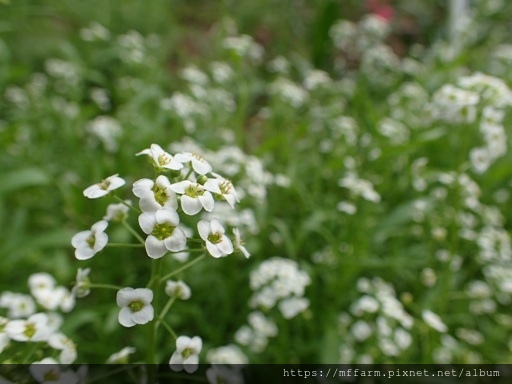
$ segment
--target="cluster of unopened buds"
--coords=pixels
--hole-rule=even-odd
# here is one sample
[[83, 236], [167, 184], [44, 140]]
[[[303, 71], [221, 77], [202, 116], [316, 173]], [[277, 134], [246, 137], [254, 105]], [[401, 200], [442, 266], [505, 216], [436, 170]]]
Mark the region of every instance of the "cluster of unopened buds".
[[[143, 288], [117, 287], [106, 284], [93, 284], [89, 279], [90, 269], [79, 269], [73, 291], [76, 297], [83, 297], [89, 294], [91, 288], [117, 288], [117, 304], [120, 308], [118, 319], [122, 326], [127, 327], [154, 322], [156, 327], [165, 322], [165, 315], [175, 300], [187, 300], [191, 295], [191, 288], [182, 281], [173, 281], [171, 277], [193, 265], [208, 255], [218, 259], [238, 251], [247, 258], [249, 254], [243, 245], [238, 228], [233, 228], [233, 237], [228, 235], [221, 217], [215, 217], [215, 206], [226, 204], [234, 209], [239, 200], [232, 182], [213, 171], [211, 165], [199, 155], [187, 152], [171, 155], [155, 143], [143, 150], [136, 156], [146, 155], [156, 172], [155, 179], [143, 178], [133, 182], [132, 192], [139, 199], [138, 208], [117, 196], [116, 191], [127, 183], [124, 179], [115, 174], [85, 189], [84, 196], [94, 199], [109, 195], [119, 202], [108, 206], [106, 215], [88, 230], [77, 233], [72, 239], [76, 258], [80, 260], [89, 259], [109, 245], [109, 238], [105, 231], [111, 222], [121, 222], [145, 250], [148, 257], [157, 263], [166, 255], [174, 255], [179, 260], [186, 260], [191, 253], [200, 252], [199, 256], [173, 271], [163, 271], [155, 267], [148, 285]], [[202, 340], [198, 337], [177, 336], [168, 324], [163, 324], [176, 340], [176, 350], [170, 360], [171, 369], [194, 371], [202, 345]], [[170, 299], [163, 308], [153, 308], [152, 303], [157, 290], [165, 291]], [[143, 233], [130, 226], [127, 220], [130, 211], [137, 211], [139, 228]], [[196, 221], [197, 235], [183, 224], [183, 220], [190, 222], [192, 216], [198, 217]], [[200, 215], [205, 212], [209, 213], [210, 220], [203, 220]], [[201, 247], [188, 247], [192, 243]]]

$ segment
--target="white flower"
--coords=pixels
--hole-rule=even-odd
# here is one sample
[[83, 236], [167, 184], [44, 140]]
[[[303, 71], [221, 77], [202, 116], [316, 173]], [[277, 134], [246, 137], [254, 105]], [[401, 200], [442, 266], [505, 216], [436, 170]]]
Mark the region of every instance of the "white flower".
[[59, 361], [62, 364], [72, 364], [76, 360], [77, 356], [76, 346], [73, 341], [63, 334], [58, 332], [51, 335], [48, 340], [48, 343], [52, 348], [60, 350]]
[[43, 272], [39, 273], [36, 273], [29, 276], [28, 283], [31, 294], [37, 299], [43, 292], [51, 291], [55, 287], [56, 283], [55, 279], [50, 274]]
[[107, 207], [107, 212], [103, 219], [103, 220], [121, 222], [128, 217], [129, 207], [132, 204], [130, 200], [125, 200], [124, 203], [109, 204]]
[[159, 210], [163, 208], [165, 209], [176, 210], [178, 206], [176, 196], [172, 189], [170, 188], [171, 184], [166, 176], [160, 174], [155, 181], [148, 179], [140, 179], [133, 184], [133, 191], [134, 195], [140, 198], [139, 206], [143, 212]]
[[62, 371], [58, 363], [55, 359], [51, 358], [45, 358], [30, 365], [29, 370], [32, 376], [37, 382], [45, 384], [51, 383], [60, 384], [74, 384], [79, 382], [79, 377], [77, 373], [71, 370]]
[[124, 185], [125, 184], [125, 180], [119, 177], [118, 178], [118, 174], [110, 176], [105, 179], [100, 183], [95, 184], [87, 188], [83, 191], [83, 195], [91, 199], [99, 198], [106, 195], [112, 191]]
[[86, 297], [90, 292], [90, 281], [88, 277], [90, 272], [90, 268], [84, 269], [80, 268], [77, 270], [75, 286], [72, 289], [72, 293], [75, 297], [80, 298]]
[[278, 333], [278, 329], [276, 324], [270, 319], [266, 317], [262, 312], [258, 311], [252, 311], [248, 316], [248, 322], [256, 334], [262, 335], [266, 337], [275, 337]]
[[36, 312], [36, 305], [32, 297], [28, 295], [6, 291], [0, 295], [0, 307], [8, 308], [8, 317], [12, 319], [21, 318], [29, 316]]
[[54, 288], [50, 290], [42, 291], [36, 296], [37, 303], [43, 307], [48, 310], [54, 310], [58, 308], [65, 312], [70, 312], [74, 308], [75, 302], [75, 298], [68, 289], [62, 286]]
[[5, 330], [8, 335], [12, 340], [21, 341], [45, 341], [53, 333], [54, 329], [49, 324], [49, 319], [47, 315], [43, 313], [37, 313], [24, 320], [12, 320], [6, 325]]
[[240, 232], [238, 228], [234, 228], [233, 231], [234, 236], [235, 234], [235, 246], [234, 244], [235, 249], [239, 250], [246, 258], [250, 258], [251, 255], [250, 254], [247, 250], [242, 239], [241, 240]]
[[211, 178], [206, 181], [204, 185], [205, 189], [214, 192], [219, 197], [224, 200], [233, 208], [234, 208], [235, 203], [239, 202], [239, 200], [233, 185], [231, 181], [215, 173], [211, 173], [216, 177], [213, 179]]
[[167, 295], [183, 300], [188, 300], [191, 296], [191, 290], [189, 286], [181, 280], [179, 281], [167, 280], [165, 291]]
[[441, 319], [438, 315], [429, 310], [423, 310], [422, 313], [422, 317], [426, 324], [428, 325], [439, 332], [443, 333], [447, 332], [448, 328]]
[[187, 373], [192, 373], [196, 371], [199, 360], [199, 354], [202, 348], [202, 340], [198, 335], [191, 338], [187, 336], [179, 336], [176, 341], [176, 350], [171, 357], [169, 362], [170, 368], [174, 371], [180, 371], [184, 369]]
[[243, 375], [240, 370], [235, 367], [230, 366], [226, 365], [214, 364], [206, 370], [206, 376], [210, 384], [218, 384], [222, 383], [227, 384], [243, 384], [244, 382]]
[[180, 200], [183, 211], [188, 215], [195, 215], [203, 208], [210, 213], [214, 207], [214, 200], [212, 194], [201, 184], [192, 182], [188, 180], [185, 180], [180, 182], [172, 184], [170, 187], [173, 191], [181, 195]]
[[279, 309], [281, 313], [285, 319], [290, 319], [303, 312], [309, 307], [309, 301], [307, 298], [299, 297], [292, 296], [283, 300], [279, 304]]
[[230, 345], [222, 346], [208, 351], [206, 359], [212, 364], [235, 364], [239, 366], [246, 364], [248, 364], [249, 361], [247, 357], [238, 346], [231, 344]]
[[152, 161], [154, 166], [161, 169], [180, 170], [183, 168], [183, 164], [174, 157], [162, 149], [159, 145], [155, 144], [151, 144], [150, 149], [145, 149], [135, 155], [148, 155]]
[[108, 358], [106, 363], [109, 364], [118, 364], [127, 363], [128, 361], [128, 356], [131, 354], [135, 353], [136, 349], [133, 347], [126, 347], [113, 354]]
[[202, 220], [198, 222], [197, 226], [200, 237], [206, 242], [206, 246], [208, 251], [213, 257], [217, 258], [231, 254], [233, 251], [233, 246], [230, 239], [225, 235], [225, 231], [223, 227], [218, 220], [214, 219], [210, 221]]
[[116, 299], [117, 304], [121, 309], [118, 316], [119, 323], [125, 327], [131, 327], [137, 324], [145, 324], [152, 320], [154, 316], [154, 307], [150, 304], [153, 299], [153, 293], [151, 289], [145, 288], [139, 288], [135, 289], [131, 288], [124, 288], [118, 291]]
[[152, 212], [143, 212], [139, 217], [139, 224], [142, 229], [148, 236], [145, 242], [145, 246], [148, 256], [154, 259], [162, 257], [167, 251], [178, 252], [186, 249], [186, 236], [182, 229], [177, 227], [179, 223], [179, 216], [175, 211], [167, 210], [159, 210]]
[[10, 339], [8, 335], [5, 331], [5, 327], [8, 323], [10, 319], [0, 316], [0, 354], [1, 354], [10, 341]]
[[104, 231], [108, 225], [108, 221], [102, 220], [93, 225], [90, 230], [80, 232], [74, 235], [71, 240], [72, 245], [76, 248], [75, 253], [75, 257], [79, 260], [85, 260], [89, 259], [104, 248], [108, 242], [108, 236]]
[[182, 163], [186, 163], [190, 162], [193, 170], [200, 175], [204, 175], [207, 173], [211, 172], [212, 168], [210, 164], [199, 155], [195, 153], [186, 152], [182, 153], [175, 154], [175, 159]]

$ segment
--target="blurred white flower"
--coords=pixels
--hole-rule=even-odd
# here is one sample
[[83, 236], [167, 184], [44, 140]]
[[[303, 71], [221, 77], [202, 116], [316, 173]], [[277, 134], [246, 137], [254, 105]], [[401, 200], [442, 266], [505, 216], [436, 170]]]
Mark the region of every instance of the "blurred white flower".
[[14, 293], [9, 291], [4, 291], [0, 296], [0, 307], [7, 308], [8, 310], [7, 316], [12, 319], [23, 318], [31, 315], [36, 312], [36, 305], [32, 297], [28, 295], [18, 293]]
[[207, 354], [206, 359], [212, 364], [230, 364], [239, 366], [244, 364], [248, 364], [249, 361], [247, 357], [238, 346], [231, 344], [229, 345], [223, 346], [209, 350]]
[[230, 365], [213, 364], [211, 367], [206, 370], [206, 375], [207, 379], [210, 384], [243, 384], [244, 382], [243, 374], [241, 372], [237, 367]]
[[29, 370], [33, 378], [39, 383], [46, 384], [50, 383], [61, 384], [78, 384], [80, 380], [79, 375], [75, 372], [71, 370], [67, 370], [63, 371], [56, 360], [52, 358], [45, 358], [41, 360], [33, 363], [29, 366]]
[[439, 332], [444, 333], [448, 331], [448, 328], [438, 315], [431, 311], [427, 309], [422, 311], [422, 317], [426, 324], [428, 325]]
[[5, 331], [12, 340], [21, 341], [46, 341], [50, 335], [54, 332], [54, 328], [49, 325], [49, 317], [43, 313], [37, 313], [32, 315], [25, 320], [13, 320], [8, 323], [5, 328]]
[[131, 208], [128, 207], [132, 205], [131, 200], [124, 200], [124, 203], [109, 204], [107, 207], [107, 211], [105, 217], [104, 215], [103, 220], [119, 222], [123, 221], [128, 217], [128, 213]]
[[180, 280], [178, 281], [168, 280], [166, 283], [165, 291], [168, 296], [179, 299], [184, 300], [188, 300], [191, 296], [191, 289], [187, 284]]
[[109, 357], [106, 362], [108, 364], [119, 364], [128, 363], [128, 359], [129, 355], [135, 353], [136, 349], [133, 347], [124, 347], [124, 348], [110, 356]]
[[61, 351], [59, 358], [59, 362], [66, 365], [71, 364], [76, 360], [77, 356], [76, 346], [73, 341], [63, 334], [58, 331], [50, 336], [48, 340], [48, 344], [53, 348]]
[[78, 268], [76, 276], [76, 281], [73, 287], [71, 292], [78, 298], [82, 298], [87, 296], [90, 292], [90, 281], [88, 276], [91, 269], [89, 268], [81, 269], [83, 268]]
[[198, 335], [191, 338], [187, 336], [179, 336], [176, 341], [176, 351], [172, 355], [169, 362], [170, 368], [174, 371], [180, 371], [184, 369], [187, 373], [192, 373], [196, 371], [199, 360], [199, 354], [202, 348], [202, 340]]
[[235, 237], [235, 241], [234, 248], [242, 253], [246, 258], [250, 258], [250, 254], [247, 250], [242, 239], [241, 240], [240, 232], [238, 228], [233, 228], [233, 233]]

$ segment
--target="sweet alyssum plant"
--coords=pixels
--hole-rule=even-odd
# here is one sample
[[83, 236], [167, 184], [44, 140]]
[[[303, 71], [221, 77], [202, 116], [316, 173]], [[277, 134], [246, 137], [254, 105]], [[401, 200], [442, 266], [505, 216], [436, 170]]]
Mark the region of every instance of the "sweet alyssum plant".
[[[84, 297], [94, 288], [117, 289], [116, 303], [119, 308], [118, 320], [121, 326], [127, 328], [150, 323], [151, 329], [145, 353], [145, 363], [152, 364], [160, 363], [157, 359], [156, 342], [164, 331], [175, 340], [176, 349], [169, 359], [171, 369], [177, 371], [185, 370], [190, 373], [196, 371], [202, 344], [201, 336], [194, 335], [179, 335], [165, 319], [175, 300], [187, 300], [191, 295], [191, 288], [184, 282], [171, 279], [209, 256], [219, 259], [238, 251], [246, 257], [250, 255], [243, 246], [237, 228], [233, 228], [233, 236], [228, 235], [221, 216], [215, 218], [216, 206], [226, 204], [234, 209], [238, 199], [235, 189], [230, 181], [213, 171], [211, 165], [198, 154], [188, 152], [172, 155], [153, 143], [150, 148], [142, 150], [136, 156], [147, 156], [156, 173], [155, 178], [142, 178], [133, 183], [132, 192], [138, 199], [138, 208], [117, 195], [117, 190], [126, 184], [125, 180], [117, 175], [113, 175], [85, 189], [83, 194], [90, 199], [112, 196], [119, 203], [109, 205], [105, 218], [92, 225], [91, 229], [77, 233], [72, 239], [76, 258], [80, 260], [90, 259], [110, 244], [106, 231], [111, 221], [120, 221], [132, 234], [137, 244], [121, 244], [130, 247], [139, 246], [144, 249], [153, 268], [149, 280], [145, 286], [131, 287], [119, 287], [108, 284], [92, 283], [89, 279], [90, 269], [79, 269], [73, 291], [77, 297]], [[171, 254], [180, 255], [185, 252], [197, 256], [175, 270], [164, 270], [163, 259]], [[133, 228], [126, 219], [130, 211], [138, 213], [139, 229]], [[195, 217], [195, 230], [185, 227], [182, 222], [185, 217]], [[202, 220], [200, 215], [205, 212], [214, 214], [214, 218]], [[165, 294], [169, 297], [167, 301], [155, 299]]]

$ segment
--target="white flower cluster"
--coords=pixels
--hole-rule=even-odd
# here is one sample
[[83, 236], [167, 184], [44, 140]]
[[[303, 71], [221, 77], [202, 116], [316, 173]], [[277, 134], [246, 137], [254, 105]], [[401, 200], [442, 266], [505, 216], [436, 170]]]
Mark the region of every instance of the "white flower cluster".
[[375, 190], [372, 183], [370, 181], [360, 178], [355, 172], [351, 171], [346, 174], [343, 178], [339, 179], [338, 184], [341, 187], [347, 189], [355, 195], [363, 197], [365, 200], [370, 201], [375, 203], [379, 203], [382, 197]]
[[243, 325], [234, 335], [236, 342], [243, 346], [248, 347], [254, 352], [259, 353], [263, 352], [267, 346], [269, 338], [277, 336], [278, 332], [277, 325], [260, 311], [253, 311], [248, 316], [248, 325]]
[[342, 71], [346, 71], [352, 69], [355, 65], [359, 65], [360, 72], [366, 75], [369, 81], [376, 85], [388, 86], [397, 78], [396, 75], [402, 72], [415, 72], [421, 69], [421, 65], [413, 59], [407, 58], [401, 60], [385, 42], [387, 37], [391, 31], [389, 22], [379, 16], [372, 14], [368, 14], [357, 23], [346, 20], [339, 20], [332, 27], [330, 31], [330, 36], [334, 44], [340, 51], [340, 55], [338, 58], [338, 65]]
[[[212, 167], [205, 159], [194, 152], [184, 151], [172, 155], [154, 143], [148, 148], [141, 151], [136, 156], [146, 156], [158, 175], [155, 179], [144, 178], [134, 181], [132, 188], [133, 193], [139, 200], [137, 210], [128, 199], [116, 204], [110, 204], [103, 219], [92, 226], [90, 230], [80, 232], [73, 236], [72, 241], [77, 259], [84, 260], [92, 257], [108, 245], [108, 237], [105, 231], [110, 222], [119, 221], [131, 228], [126, 221], [130, 209], [139, 211], [138, 224], [146, 236], [145, 240], [132, 229], [130, 230], [143, 245], [148, 256], [152, 259], [159, 259], [169, 253], [178, 254], [188, 251], [187, 244], [189, 238], [193, 235], [189, 228], [181, 224], [183, 219], [188, 220], [205, 212], [213, 214], [216, 206], [220, 204], [233, 210], [239, 199], [231, 181], [214, 172]], [[117, 290], [116, 302], [120, 310], [118, 314], [118, 322], [125, 327], [147, 324], [155, 319], [155, 309], [152, 303], [155, 296], [151, 285], [146, 288], [125, 287]], [[217, 214], [207, 220], [198, 218], [197, 225], [198, 242], [202, 242], [205, 253], [215, 258], [223, 257], [238, 251], [248, 258], [249, 254], [243, 245], [238, 228], [233, 228], [234, 242], [226, 235], [225, 229]], [[169, 362], [171, 369], [178, 371], [183, 369], [190, 373], [196, 370], [203, 341], [197, 336], [190, 338], [186, 336], [179, 336], [176, 342], [176, 349]], [[86, 188], [83, 193], [88, 198], [95, 199], [114, 194], [116, 190], [125, 184], [125, 180], [115, 174], [98, 183]], [[170, 306], [176, 299], [186, 300], [191, 297], [191, 288], [182, 281], [166, 280], [165, 292], [170, 298], [159, 319], [159, 324]], [[94, 286], [89, 279], [90, 269], [78, 269], [72, 297], [86, 297]], [[111, 360], [126, 360], [132, 349], [127, 348], [114, 355]], [[198, 77], [197, 73], [188, 70], [187, 77]], [[96, 284], [97, 287], [116, 288], [110, 285]]]
[[117, 152], [118, 148], [118, 141], [123, 132], [121, 125], [118, 120], [112, 117], [108, 116], [98, 116], [92, 120], [87, 124], [86, 129], [94, 138], [98, 139], [108, 152]]
[[[0, 352], [5, 357], [9, 356], [10, 347], [18, 348], [12, 344], [17, 342], [26, 343], [34, 342], [41, 343], [39, 348], [46, 353], [56, 358], [60, 364], [70, 364], [74, 362], [77, 356], [75, 344], [59, 330], [63, 321], [61, 315], [55, 311], [69, 312], [74, 308], [75, 300], [73, 294], [62, 286], [57, 286], [55, 279], [47, 273], [37, 273], [30, 276], [28, 280], [31, 295], [20, 294], [6, 291], [0, 295], [0, 308], [7, 309], [7, 317], [0, 316]], [[10, 363], [9, 359], [0, 361]]]
[[[277, 178], [266, 170], [262, 161], [256, 157], [245, 153], [239, 148], [233, 145], [226, 145], [215, 151], [205, 149], [191, 138], [187, 138], [179, 142], [173, 143], [170, 147], [171, 150], [175, 150], [184, 149], [190, 152], [203, 153], [213, 168], [224, 175], [231, 180], [236, 181], [237, 188], [236, 192], [239, 199], [249, 198], [258, 205], [264, 204], [267, 197], [267, 188], [272, 184], [277, 182]], [[247, 208], [240, 210], [234, 210], [229, 207], [229, 204], [223, 204], [219, 201], [212, 212], [203, 212], [202, 218], [208, 220], [217, 215], [222, 217], [224, 222], [233, 227], [238, 227], [251, 233], [257, 234], [260, 230], [257, 223], [253, 209]]]
[[233, 53], [240, 57], [248, 59], [249, 61], [257, 63], [261, 61], [264, 51], [262, 47], [249, 35], [242, 35], [238, 36], [230, 36], [225, 38], [222, 43], [224, 49]]
[[[379, 278], [374, 278], [370, 280], [366, 278], [360, 278], [357, 283], [357, 290], [363, 294], [350, 306], [350, 313], [342, 313], [339, 318], [340, 333], [344, 338], [339, 348], [341, 360], [344, 364], [351, 363], [372, 363], [388, 359], [392, 357], [397, 357], [412, 344], [412, 336], [410, 332], [414, 322], [413, 318], [405, 311], [401, 303], [396, 297], [393, 287], [388, 283]], [[378, 351], [371, 348], [365, 349], [374, 351], [373, 354], [356, 355], [356, 350], [360, 345], [362, 351], [367, 344], [377, 345]]]
[[[311, 283], [309, 275], [304, 271], [300, 270], [298, 265], [295, 261], [279, 257], [274, 257], [261, 263], [259, 267], [250, 274], [250, 286], [254, 292], [250, 300], [249, 305], [256, 310], [248, 315], [247, 324], [239, 328], [235, 335], [235, 340], [239, 345], [250, 348], [252, 352], [259, 353], [263, 352], [268, 344], [269, 339], [278, 335], [277, 325], [268, 315], [263, 314], [276, 306], [285, 319], [290, 319], [305, 311], [309, 306], [309, 300], [304, 297], [305, 287]], [[226, 361], [231, 360], [230, 365], [242, 357], [237, 353], [227, 354], [227, 357], [220, 359], [220, 349], [217, 354], [211, 354], [212, 361], [218, 359]]]
[[259, 267], [250, 274], [250, 287], [254, 292], [250, 300], [250, 306], [253, 308], [260, 308], [267, 311], [277, 305], [283, 317], [287, 319], [290, 319], [303, 312], [309, 307], [309, 300], [304, 295], [306, 286], [310, 284], [311, 280], [308, 274], [304, 271], [300, 270], [298, 265], [294, 260], [278, 257], [274, 257], [261, 263]]
[[512, 91], [501, 79], [480, 73], [476, 73], [469, 76], [462, 77], [458, 80], [457, 85], [446, 84], [439, 89], [433, 96], [432, 108], [433, 118], [454, 123], [477, 123], [484, 142], [482, 146], [475, 147], [470, 151], [469, 158], [473, 170], [477, 173], [485, 173], [496, 159], [505, 155], [507, 151], [507, 138], [503, 122], [505, 114], [504, 109], [512, 105]]
[[[173, 156], [156, 144], [152, 144], [150, 148], [141, 151], [136, 155], [146, 155], [159, 172], [174, 172], [173, 183], [166, 175], [161, 174], [154, 180], [145, 178], [135, 181], [133, 185], [133, 193], [139, 200], [139, 206], [142, 212], [139, 216], [139, 224], [142, 230], [147, 235], [145, 246], [148, 256], [155, 259], [163, 256], [170, 251], [176, 253], [187, 249], [186, 229], [180, 226], [180, 213], [193, 217], [201, 212], [212, 212], [216, 205], [215, 201], [224, 201], [233, 209], [239, 199], [231, 181], [212, 171], [212, 166], [202, 157], [192, 152], [182, 152]], [[199, 235], [204, 242], [208, 252], [216, 258], [231, 254], [235, 250], [231, 241], [226, 235], [224, 227], [216, 217], [209, 220], [200, 220], [197, 225]], [[76, 257], [81, 260], [89, 259], [104, 248], [108, 242], [108, 237], [104, 231], [108, 225], [108, 220], [101, 220], [92, 226], [91, 230], [79, 232], [72, 239]], [[99, 183], [84, 189], [84, 196], [91, 198], [98, 198], [109, 194], [126, 183], [116, 173]], [[126, 209], [119, 204], [109, 207], [105, 219], [126, 216]], [[249, 255], [236, 235], [236, 246], [245, 256]]]

